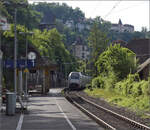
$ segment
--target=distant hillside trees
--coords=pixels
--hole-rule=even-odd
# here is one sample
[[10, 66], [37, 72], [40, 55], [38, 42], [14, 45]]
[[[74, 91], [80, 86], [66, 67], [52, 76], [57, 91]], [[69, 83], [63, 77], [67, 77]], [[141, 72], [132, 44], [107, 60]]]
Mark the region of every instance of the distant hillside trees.
[[[27, 6], [29, 7], [19, 7], [18, 5], [17, 10], [17, 24], [24, 25], [29, 29], [38, 28], [39, 23], [40, 23], [42, 16], [43, 15], [39, 12], [36, 12], [38, 11], [32, 9], [30, 5]], [[15, 3], [16, 5], [21, 2], [24, 2], [26, 4], [28, 3], [27, 0], [6, 0], [3, 2], [0, 1], [0, 10], [2, 14], [3, 15], [7, 17], [9, 23], [14, 23], [14, 7]]]
[[83, 12], [78, 8], [72, 9], [72, 7], [70, 7], [66, 4], [65, 3], [61, 4], [57, 3], [40, 3], [36, 5], [32, 5], [32, 8], [37, 11], [42, 13], [43, 15], [43, 21], [48, 23], [52, 21], [52, 19], [59, 19], [63, 21], [64, 24], [67, 20], [73, 20], [75, 23], [76, 25], [81, 19], [82, 21], [85, 17]]

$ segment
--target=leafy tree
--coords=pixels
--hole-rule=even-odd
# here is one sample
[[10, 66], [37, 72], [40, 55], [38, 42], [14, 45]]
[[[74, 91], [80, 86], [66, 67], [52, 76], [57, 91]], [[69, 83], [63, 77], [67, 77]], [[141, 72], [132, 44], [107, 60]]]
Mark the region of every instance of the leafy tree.
[[148, 29], [146, 27], [142, 27], [141, 32], [147, 32]]
[[76, 23], [75, 24], [84, 18], [84, 14], [79, 8], [73, 9], [66, 4], [65, 3], [61, 4], [57, 3], [40, 3], [36, 5], [32, 5], [32, 8], [37, 11], [42, 13], [44, 17], [43, 16], [43, 21], [47, 22], [48, 24], [53, 18], [56, 19], [61, 19], [63, 22], [64, 23], [68, 20], [72, 20]]
[[98, 56], [105, 50], [108, 45], [109, 41], [107, 38], [106, 34], [100, 30], [98, 25], [100, 24], [96, 23], [95, 23], [92, 28], [90, 34], [88, 38], [89, 43], [89, 47], [90, 46], [92, 51], [91, 52], [91, 60], [90, 65], [91, 63], [90, 67], [91, 66], [93, 72], [91, 72], [95, 74], [94, 75], [96, 74], [97, 76], [97, 71], [95, 66], [94, 65], [94, 64], [97, 60]]
[[[8, 19], [9, 23], [14, 23], [14, 5], [18, 6], [17, 7], [17, 24], [24, 25], [30, 29], [35, 28], [37, 28], [40, 22], [42, 17], [41, 13], [38, 12], [32, 9], [30, 5], [29, 6], [27, 0], [5, 0], [4, 2], [0, 2], [0, 8], [1, 6], [0, 10], [4, 16], [6, 16]], [[22, 3], [23, 3], [24, 3], [24, 7], [21, 6], [23, 5], [18, 5]]]
[[109, 42], [107, 38], [105, 33], [101, 32], [102, 31], [98, 28], [98, 24], [96, 23], [95, 23], [92, 28], [90, 34], [88, 38], [89, 44], [89, 45], [92, 49], [92, 53], [90, 54], [92, 54], [92, 58], [94, 63], [96, 62], [98, 57], [100, 54], [101, 53], [105, 50], [108, 45], [108, 41]]
[[136, 67], [135, 54], [130, 50], [126, 48], [121, 47], [119, 46], [121, 45], [117, 44], [113, 46], [111, 44], [109, 48], [100, 55], [96, 63], [96, 66], [98, 70], [98, 73], [107, 76], [111, 73], [109, 72], [114, 72], [119, 79], [123, 79], [124, 78], [130, 73], [134, 72]]

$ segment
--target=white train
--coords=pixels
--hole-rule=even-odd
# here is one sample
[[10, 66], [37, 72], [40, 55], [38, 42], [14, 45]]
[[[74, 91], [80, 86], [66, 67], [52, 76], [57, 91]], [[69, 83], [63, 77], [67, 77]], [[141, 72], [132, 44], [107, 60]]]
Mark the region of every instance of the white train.
[[83, 75], [81, 72], [71, 72], [68, 77], [68, 87], [71, 89], [79, 89], [84, 88], [87, 83], [90, 82], [91, 78], [91, 77]]

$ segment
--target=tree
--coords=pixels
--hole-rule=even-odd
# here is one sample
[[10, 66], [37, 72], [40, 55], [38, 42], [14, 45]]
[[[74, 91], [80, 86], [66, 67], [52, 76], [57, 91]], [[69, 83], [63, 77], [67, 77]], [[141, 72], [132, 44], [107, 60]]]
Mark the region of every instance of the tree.
[[141, 32], [145, 32], [146, 33], [148, 29], [146, 27], [142, 27]]
[[92, 49], [91, 54], [91, 61], [90, 63], [93, 69], [93, 73], [97, 75], [97, 71], [95, 66], [94, 65], [97, 60], [98, 56], [105, 50], [109, 43], [109, 39], [108, 41], [106, 34], [100, 30], [98, 25], [99, 25], [98, 23], [94, 23], [94, 24], [91, 30], [89, 37], [88, 36], [89, 45], [91, 48]]
[[28, 5], [28, 7], [23, 8], [17, 4], [21, 3], [19, 2], [22, 2], [26, 4], [28, 4], [27, 1], [28, 0], [5, 0], [5, 2], [0, 2], [0, 10], [4, 16], [6, 16], [9, 22], [10, 23], [14, 23], [14, 4], [18, 5], [17, 10], [17, 24], [23, 25], [27, 25], [25, 26], [30, 29], [37, 28], [41, 20], [42, 16], [42, 14], [32, 9], [30, 5]]
[[96, 62], [98, 57], [100, 54], [101, 53], [105, 50], [108, 45], [109, 41], [107, 38], [107, 35], [98, 28], [98, 24], [96, 23], [95, 23], [92, 28], [90, 34], [88, 38], [89, 44], [89, 45], [92, 49], [92, 58], [94, 62]]
[[108, 49], [102, 53], [99, 57], [95, 65], [96, 65], [99, 75], [103, 75], [102, 74], [107, 77], [108, 75], [109, 77], [109, 74], [113, 72], [119, 79], [127, 78], [125, 77], [130, 73], [134, 72], [136, 67], [135, 54], [136, 53], [134, 53], [130, 50], [126, 48], [121, 47], [119, 44], [117, 44], [113, 46], [111, 44], [110, 47], [106, 48]]

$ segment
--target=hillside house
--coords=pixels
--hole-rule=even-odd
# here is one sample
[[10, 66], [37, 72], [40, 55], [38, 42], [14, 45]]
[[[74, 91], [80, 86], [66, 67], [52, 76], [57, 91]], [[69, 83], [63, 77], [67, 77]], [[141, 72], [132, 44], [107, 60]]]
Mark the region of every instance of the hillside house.
[[141, 64], [147, 60], [149, 57], [150, 59], [150, 39], [133, 39], [135, 40], [131, 40], [126, 46], [128, 48], [133, 51], [136, 55], [136, 58], [139, 59], [139, 63]]
[[75, 42], [75, 43], [72, 44], [72, 52], [75, 57], [80, 59], [85, 60], [89, 58], [89, 54], [90, 54], [88, 46], [83, 42], [84, 41], [80, 39], [82, 38], [78, 38]]
[[90, 23], [89, 25], [88, 20], [84, 19], [86, 20], [83, 20], [79, 22], [75, 25], [73, 20], [67, 20], [65, 24], [67, 27], [72, 28], [72, 29], [76, 27], [78, 30], [80, 32], [85, 29], [90, 30]]
[[111, 27], [110, 31], [111, 29], [111, 31], [120, 32], [134, 32], [134, 26], [132, 25], [126, 24], [122, 24], [122, 22], [120, 18], [118, 24], [112, 24]]
[[66, 26], [70, 28], [74, 28], [74, 24], [73, 20], [67, 20], [65, 24]]

